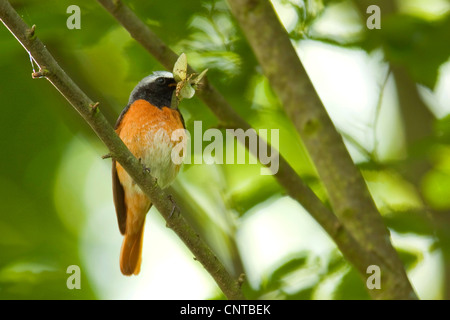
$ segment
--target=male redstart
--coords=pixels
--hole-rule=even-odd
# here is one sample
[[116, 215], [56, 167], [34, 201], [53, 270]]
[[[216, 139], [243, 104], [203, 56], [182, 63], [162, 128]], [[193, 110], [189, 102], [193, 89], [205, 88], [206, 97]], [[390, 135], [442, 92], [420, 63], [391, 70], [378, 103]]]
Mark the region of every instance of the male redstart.
[[[171, 72], [157, 71], [141, 80], [131, 93], [128, 104], [121, 113], [116, 123], [115, 130], [128, 148], [157, 181], [161, 188], [167, 187], [175, 178], [181, 166], [172, 161], [172, 150], [177, 142], [171, 141], [172, 133], [178, 129], [184, 129], [184, 121], [179, 109], [171, 109], [171, 99], [177, 84]], [[140, 271], [143, 236], [145, 217], [152, 204], [150, 200], [135, 183], [119, 163], [113, 160], [112, 165], [112, 181], [114, 202], [120, 231], [124, 236], [120, 256], [120, 264], [121, 272], [125, 275], [137, 275]]]

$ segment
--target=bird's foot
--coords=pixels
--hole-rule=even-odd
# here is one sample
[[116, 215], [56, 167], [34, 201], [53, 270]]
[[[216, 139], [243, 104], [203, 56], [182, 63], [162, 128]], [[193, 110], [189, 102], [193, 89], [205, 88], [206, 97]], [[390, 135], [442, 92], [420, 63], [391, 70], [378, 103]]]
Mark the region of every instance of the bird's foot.
[[173, 207], [172, 208], [171, 212], [169, 216], [169, 219], [172, 218], [172, 217], [176, 210], [177, 211], [179, 215], [180, 211], [180, 209], [174, 200], [171, 194], [170, 196], [169, 194], [168, 198], [171, 202]]

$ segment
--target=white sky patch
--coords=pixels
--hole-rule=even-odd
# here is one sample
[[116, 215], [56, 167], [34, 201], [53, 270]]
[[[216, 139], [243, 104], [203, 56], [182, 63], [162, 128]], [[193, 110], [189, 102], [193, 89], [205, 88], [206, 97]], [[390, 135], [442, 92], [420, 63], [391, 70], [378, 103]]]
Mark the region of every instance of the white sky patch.
[[[272, 5], [273, 5], [285, 28], [288, 32], [292, 31], [295, 27], [297, 23], [298, 19], [298, 15], [297, 14], [290, 4], [284, 3], [282, 1], [278, 0], [272, 0]], [[296, 0], [291, 1], [300, 5], [302, 1]]]
[[[349, 49], [310, 40], [300, 41], [296, 48], [300, 58], [319, 95], [336, 127], [352, 137], [367, 150], [372, 150], [374, 143], [374, 136], [375, 112], [380, 96], [380, 90], [385, 82], [388, 66], [383, 60], [383, 54], [379, 51], [375, 51], [371, 56], [361, 49]], [[384, 93], [383, 104], [390, 106], [396, 106], [396, 96]], [[378, 122], [388, 118], [394, 120], [395, 109], [389, 107], [387, 117], [379, 118]], [[392, 136], [393, 126], [387, 126], [383, 132], [386, 136]], [[386, 88], [394, 84], [391, 80]], [[391, 140], [378, 139], [387, 143]]]
[[412, 252], [416, 252], [420, 257], [418, 263], [412, 269], [408, 271], [408, 276], [420, 299], [425, 300], [429, 300], [442, 299], [441, 294], [444, 282], [443, 271], [443, 259], [440, 250], [432, 250], [430, 249], [435, 241], [432, 237], [419, 236], [415, 234], [400, 234], [393, 232], [391, 232], [392, 241], [395, 246]]
[[325, 37], [333, 39], [339, 42], [342, 41], [350, 41], [355, 39], [361, 33], [363, 26], [361, 23], [361, 19], [358, 13], [349, 2], [344, 1], [336, 4], [331, 4], [325, 8], [325, 10], [321, 16], [313, 22], [309, 31], [309, 35], [312, 37]]
[[434, 90], [430, 90], [429, 88], [419, 85], [418, 89], [421, 96], [430, 108], [438, 118], [442, 118], [450, 113], [450, 60], [440, 66], [439, 70], [438, 77]]
[[328, 256], [329, 252], [335, 248], [334, 244], [328, 236], [312, 217], [294, 200], [288, 197], [284, 197], [272, 202], [270, 200], [254, 208], [254, 212], [250, 212], [243, 218], [237, 234], [237, 241], [247, 273], [248, 280], [253, 287], [258, 287], [262, 278], [269, 275], [280, 262], [294, 254], [304, 251], [309, 251], [318, 256]]

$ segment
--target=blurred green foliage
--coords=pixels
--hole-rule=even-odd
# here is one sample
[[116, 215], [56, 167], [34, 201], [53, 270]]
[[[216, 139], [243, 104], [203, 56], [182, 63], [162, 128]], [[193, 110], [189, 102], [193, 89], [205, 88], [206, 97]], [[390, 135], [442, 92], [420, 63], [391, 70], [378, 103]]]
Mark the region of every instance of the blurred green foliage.
[[434, 88], [438, 77], [439, 67], [448, 60], [450, 53], [450, 45], [448, 40], [448, 36], [450, 32], [450, 16], [448, 15], [443, 19], [431, 22], [419, 17], [402, 14], [398, 14], [386, 18], [379, 32], [374, 33], [375, 36], [367, 37], [363, 46], [366, 50], [371, 50], [382, 47], [387, 59], [392, 63], [406, 67], [415, 81], [425, 85], [430, 88]]
[[[73, 139], [82, 139], [99, 157], [107, 152], [82, 119], [46, 80], [31, 80], [32, 67], [29, 56], [7, 29], [0, 26], [0, 64], [3, 75], [0, 80], [2, 108], [0, 132], [0, 190], [2, 205], [0, 212], [0, 299], [86, 299], [103, 298], [87, 274], [82, 272], [82, 290], [67, 290], [67, 266], [75, 264], [84, 267], [80, 246], [88, 215], [82, 196], [89, 172], [74, 172], [67, 164], [67, 154], [74, 162], [89, 165], [89, 158], [77, 157], [70, 149]], [[241, 116], [255, 128], [280, 129], [280, 152], [323, 201], [327, 203], [327, 196], [299, 137], [269, 85], [224, 1], [193, 0], [176, 1], [125, 1], [176, 53], [185, 52], [196, 70], [209, 69], [208, 77]], [[36, 33], [65, 70], [94, 101], [100, 101], [101, 110], [112, 124], [128, 100], [128, 94], [141, 78], [162, 67], [95, 1], [39, 0], [17, 0], [10, 2], [29, 25], [36, 24]], [[427, 143], [412, 157], [384, 163], [369, 156], [359, 164], [389, 228], [398, 235], [414, 235], [432, 240], [433, 244], [425, 250], [432, 252], [437, 248], [442, 252], [444, 271], [449, 263], [450, 165], [448, 143], [449, 119], [436, 120], [436, 132], [429, 132]], [[254, 256], [242, 254], [242, 247], [250, 244], [237, 243], [236, 236], [244, 219], [284, 196], [284, 192], [273, 177], [260, 175], [260, 165], [186, 165], [173, 189], [180, 199], [180, 206], [188, 212], [187, 218], [208, 241], [232, 273], [253, 272], [248, 266]], [[357, 12], [352, 1], [285, 1], [276, 1], [293, 13], [294, 24], [289, 33], [294, 43], [309, 39], [343, 48], [362, 48], [368, 52], [381, 49], [388, 64], [404, 66], [413, 81], [434, 89], [440, 75], [440, 68], [450, 57], [450, 13], [430, 21], [429, 17], [398, 11], [383, 17], [382, 30], [369, 31], [365, 27], [364, 14], [360, 19], [358, 32], [338, 37], [313, 31], [319, 20], [339, 6], [344, 6], [338, 15]], [[248, 298], [311, 299], [324, 296], [339, 299], [369, 299], [364, 281], [334, 247], [320, 259], [306, 243], [306, 249], [287, 254], [263, 273], [258, 283], [245, 283], [244, 290]], [[195, 98], [183, 102], [180, 108], [185, 118], [187, 129], [192, 131], [194, 120], [203, 120], [203, 131], [220, 123], [207, 107]], [[427, 169], [417, 186], [401, 175], [404, 169], [413, 161], [427, 162]], [[72, 4], [79, 5], [82, 13], [81, 30], [66, 29], [66, 8]], [[416, 248], [400, 247], [399, 253], [409, 271], [425, 259]], [[443, 298], [450, 292], [443, 284], [427, 296]], [[98, 187], [109, 192], [110, 180], [98, 182]], [[330, 282], [333, 290], [325, 289]]]

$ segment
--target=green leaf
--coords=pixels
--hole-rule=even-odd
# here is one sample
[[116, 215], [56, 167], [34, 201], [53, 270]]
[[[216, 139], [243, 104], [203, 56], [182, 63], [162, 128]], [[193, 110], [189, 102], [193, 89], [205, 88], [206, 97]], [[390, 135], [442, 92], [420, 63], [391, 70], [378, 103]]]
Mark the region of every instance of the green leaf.
[[208, 70], [209, 69], [206, 69], [204, 70], [197, 76], [192, 79], [191, 79], [190, 83], [194, 86], [195, 89], [197, 85], [198, 86], [201, 81], [206, 74]]
[[388, 213], [383, 215], [383, 218], [389, 228], [399, 233], [414, 233], [420, 235], [432, 235], [434, 231], [433, 227], [423, 212], [416, 210], [407, 210], [403, 211], [397, 211]]
[[292, 259], [275, 270], [270, 276], [265, 286], [265, 291], [270, 291], [280, 289], [283, 284], [283, 278], [295, 271], [300, 269], [300, 268], [304, 267], [307, 261], [307, 257], [306, 253], [299, 253], [300, 256]]
[[195, 90], [188, 81], [183, 83], [184, 84], [179, 92], [179, 99], [190, 99], [193, 97], [195, 93]]
[[415, 252], [406, 250], [401, 248], [397, 248], [397, 252], [400, 258], [404, 265], [407, 270], [412, 268], [419, 262], [424, 258], [420, 252]]
[[180, 82], [185, 80], [187, 75], [187, 59], [186, 54], [182, 53], [177, 60], [174, 65], [173, 71], [173, 75], [176, 82]]
[[370, 30], [366, 31], [367, 38], [363, 46], [366, 50], [371, 50], [382, 47], [387, 59], [393, 64], [405, 67], [408, 71], [410, 75], [415, 81], [433, 89], [436, 83], [440, 66], [450, 58], [450, 42], [448, 36], [450, 33], [450, 15], [441, 20], [431, 22], [415, 16], [411, 16], [403, 14], [395, 14], [388, 17], [383, 21], [381, 29], [376, 31]]
[[449, 195], [450, 185], [450, 174], [447, 172], [435, 169], [428, 172], [423, 179], [422, 187], [424, 196], [428, 204], [433, 208], [439, 210], [446, 210], [450, 209], [450, 199]]
[[294, 293], [290, 294], [286, 294], [286, 300], [311, 300], [312, 295], [314, 292], [315, 286], [310, 286], [312, 287], [303, 288], [300, 290]]
[[350, 268], [348, 272], [343, 276], [340, 283], [337, 287], [334, 293], [334, 298], [338, 300], [369, 300], [370, 297], [365, 286], [365, 284], [361, 277], [358, 273], [354, 268]]

